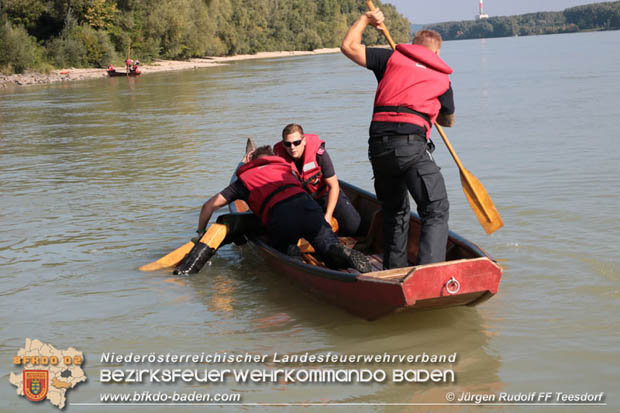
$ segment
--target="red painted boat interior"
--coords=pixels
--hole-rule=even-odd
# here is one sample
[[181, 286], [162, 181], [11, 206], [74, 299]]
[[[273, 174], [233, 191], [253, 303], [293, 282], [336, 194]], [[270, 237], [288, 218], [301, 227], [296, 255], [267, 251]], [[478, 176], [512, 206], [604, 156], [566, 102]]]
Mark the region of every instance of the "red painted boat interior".
[[[501, 276], [501, 268], [476, 245], [451, 232], [447, 247], [447, 258], [445, 262], [421, 266], [413, 266], [418, 254], [418, 244], [421, 222], [415, 214], [411, 215], [407, 253], [411, 267], [382, 271], [382, 216], [379, 203], [373, 195], [341, 181], [340, 185], [362, 217], [360, 232], [363, 236], [338, 238], [347, 246], [361, 250], [370, 257], [374, 272], [361, 274], [352, 269], [335, 271], [326, 267], [319, 256], [312, 254], [303, 254], [303, 262], [299, 262], [269, 247], [263, 237], [252, 240], [260, 249], [268, 264], [276, 272], [292, 281], [305, 290], [331, 303], [344, 308], [356, 315], [372, 320], [396, 311], [407, 309], [429, 309], [463, 305], [476, 305], [488, 299], [497, 292]], [[249, 210], [246, 203], [238, 200], [230, 208], [235, 212], [244, 212]]]

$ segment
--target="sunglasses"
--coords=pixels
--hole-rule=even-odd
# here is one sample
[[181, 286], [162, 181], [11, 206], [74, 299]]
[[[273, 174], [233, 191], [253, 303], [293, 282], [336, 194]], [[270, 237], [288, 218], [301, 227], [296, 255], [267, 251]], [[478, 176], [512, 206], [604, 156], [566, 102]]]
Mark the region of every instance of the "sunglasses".
[[284, 146], [289, 148], [293, 146], [297, 147], [298, 146], [301, 144], [303, 139], [298, 139], [300, 140], [292, 141], [283, 141], [283, 144]]

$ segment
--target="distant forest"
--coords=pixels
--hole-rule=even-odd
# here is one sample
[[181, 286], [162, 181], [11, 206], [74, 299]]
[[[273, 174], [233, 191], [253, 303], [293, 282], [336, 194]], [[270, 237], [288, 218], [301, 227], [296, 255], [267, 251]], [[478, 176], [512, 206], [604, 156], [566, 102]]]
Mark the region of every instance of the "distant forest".
[[564, 33], [599, 30], [615, 30], [620, 29], [620, 1], [597, 3], [569, 8], [559, 12], [542, 12], [511, 16], [493, 17], [477, 20], [440, 23], [426, 26], [428, 28], [438, 31], [444, 40], [454, 40], [480, 38], [536, 35], [545, 34]]
[[[302, 50], [338, 47], [351, 24], [366, 10], [366, 2], [359, 0], [67, 0], [0, 0], [0, 72], [7, 74], [20, 73], [28, 69], [48, 71], [54, 68], [79, 67], [103, 67], [112, 62], [121, 62], [131, 50], [131, 56], [147, 62], [159, 58], [180, 60], [193, 57], [250, 54], [263, 51]], [[391, 5], [374, 1], [384, 11], [393, 38], [398, 42], [407, 42], [410, 38], [410, 22]], [[367, 44], [376, 44], [385, 42], [377, 30], [366, 30], [363, 41]]]

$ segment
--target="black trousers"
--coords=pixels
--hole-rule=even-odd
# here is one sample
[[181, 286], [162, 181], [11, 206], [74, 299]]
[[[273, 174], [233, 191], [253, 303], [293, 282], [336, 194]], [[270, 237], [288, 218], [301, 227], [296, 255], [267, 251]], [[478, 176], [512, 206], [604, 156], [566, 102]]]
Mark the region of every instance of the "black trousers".
[[321, 255], [326, 254], [330, 246], [340, 242], [325, 220], [322, 208], [312, 198], [309, 194], [304, 193], [280, 202], [272, 208], [267, 226], [267, 231], [270, 243], [281, 252], [285, 252], [290, 244], [297, 244], [299, 238], [305, 238], [315, 249]]
[[374, 174], [376, 194], [382, 205], [383, 217], [384, 259], [383, 263], [384, 269], [404, 267], [409, 265], [406, 252], [408, 237], [410, 208], [408, 194], [412, 196], [417, 205], [417, 210], [422, 222], [417, 265], [445, 261], [448, 232], [449, 204], [443, 177], [431, 154], [434, 149], [433, 143], [418, 135], [403, 136], [377, 137], [369, 138], [369, 156]]
[[[359, 228], [361, 222], [361, 218], [357, 210], [355, 209], [350, 200], [341, 189], [336, 206], [333, 213], [333, 217], [337, 219], [339, 226], [338, 233], [347, 236], [356, 234]], [[327, 205], [328, 195], [326, 195], [316, 200], [323, 210], [325, 212]]]

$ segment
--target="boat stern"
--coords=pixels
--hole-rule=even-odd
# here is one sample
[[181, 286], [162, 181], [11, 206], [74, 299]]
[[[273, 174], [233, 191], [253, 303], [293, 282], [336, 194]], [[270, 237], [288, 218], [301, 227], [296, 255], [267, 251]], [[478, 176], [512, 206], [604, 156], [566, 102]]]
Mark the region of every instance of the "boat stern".
[[463, 305], [476, 305], [490, 298], [498, 291], [502, 270], [497, 264], [486, 257], [475, 259], [469, 259], [445, 262], [415, 267], [403, 281], [402, 286], [408, 308], [422, 309], [427, 308], [439, 308]]

